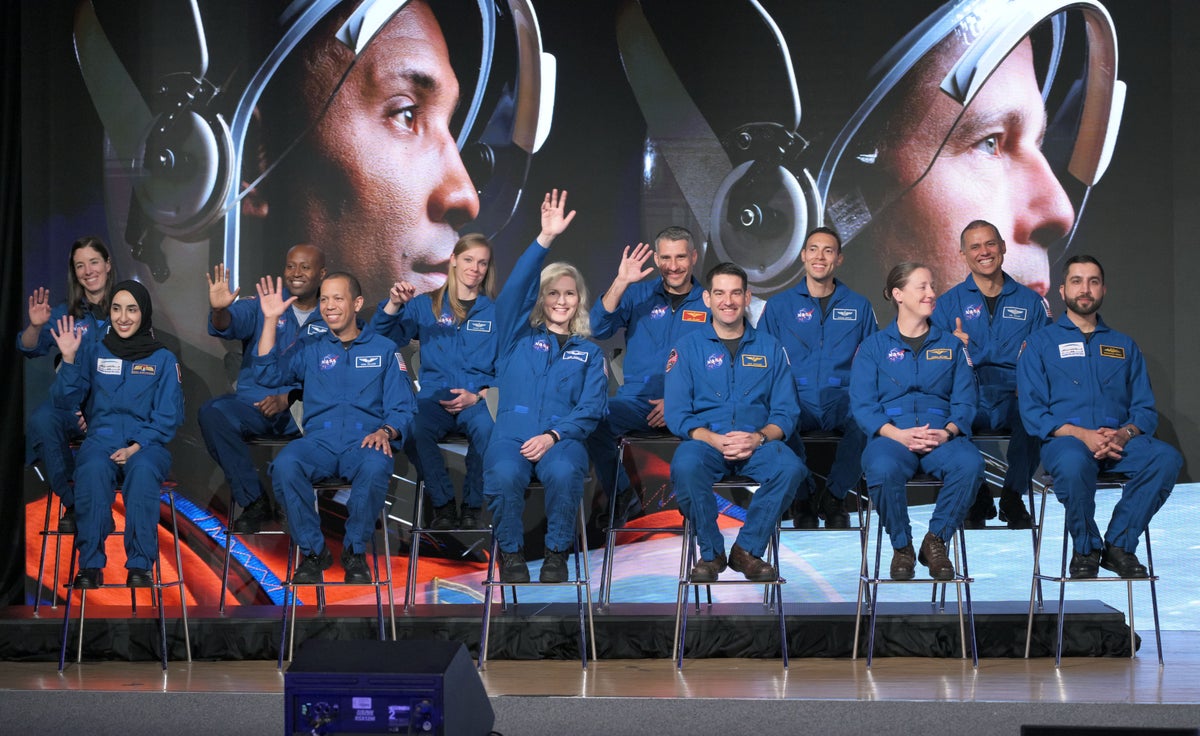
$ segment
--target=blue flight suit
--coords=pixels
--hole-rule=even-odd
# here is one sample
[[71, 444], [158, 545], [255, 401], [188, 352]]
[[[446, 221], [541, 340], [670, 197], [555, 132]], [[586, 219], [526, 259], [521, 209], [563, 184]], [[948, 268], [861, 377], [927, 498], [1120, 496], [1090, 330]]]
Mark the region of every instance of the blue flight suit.
[[462, 504], [467, 507], [482, 507], [482, 461], [495, 423], [484, 400], [455, 415], [443, 408], [439, 401], [456, 398], [449, 389], [462, 388], [474, 393], [495, 384], [495, 363], [498, 344], [495, 305], [486, 295], [480, 294], [463, 322], [458, 325], [448, 299], [444, 299], [440, 316], [434, 313], [431, 295], [421, 294], [402, 306], [395, 316], [384, 311], [387, 300], [381, 301], [370, 323], [376, 331], [402, 346], [416, 338], [420, 343], [420, 372], [416, 414], [411, 435], [405, 443], [405, 452], [418, 467], [433, 504], [439, 507], [454, 501], [454, 490], [437, 442], [455, 430], [469, 436]]
[[[534, 241], [519, 259], [495, 304], [500, 352], [498, 363], [499, 408], [495, 428], [485, 456], [484, 494], [492, 515], [493, 527], [501, 552], [512, 553], [522, 549], [524, 537], [523, 518], [526, 488], [534, 474], [545, 487], [548, 530], [544, 541], [547, 549], [563, 552], [571, 547], [578, 508], [588, 473], [588, 458], [584, 442], [605, 412], [607, 401], [607, 378], [602, 350], [594, 342], [573, 334], [560, 350], [556, 335], [543, 326], [532, 327], [528, 319], [539, 294], [541, 270], [547, 250]], [[554, 429], [561, 437], [535, 465], [519, 453], [525, 440]]]
[[[979, 451], [970, 441], [971, 422], [976, 413], [977, 391], [969, 355], [957, 337], [932, 325], [918, 355], [903, 340], [895, 322], [863, 342], [852, 364], [850, 391], [851, 408], [857, 422], [869, 438], [862, 459], [869, 492], [895, 549], [901, 549], [913, 542], [906, 493], [906, 482], [921, 470], [943, 481], [929, 525], [929, 531], [948, 543], [963, 521], [983, 474], [984, 464]], [[902, 430], [927, 425], [932, 429], [943, 429], [952, 422], [962, 434], [925, 454], [912, 453], [902, 443], [880, 435], [880, 429], [889, 422]]]
[[1040, 460], [1040, 440], [1028, 435], [1021, 420], [1016, 392], [1016, 363], [1021, 347], [1032, 333], [1052, 323], [1048, 308], [1043, 298], [1005, 273], [1003, 286], [992, 313], [988, 312], [986, 301], [972, 275], [938, 298], [931, 322], [944, 331], [953, 333], [956, 326], [955, 319], [960, 319], [969, 339], [968, 347], [978, 382], [979, 406], [971, 426], [973, 431], [1007, 431], [1010, 436], [1003, 492], [1024, 496]]
[[645, 420], [653, 408], [648, 401], [662, 399], [664, 395], [664, 367], [671, 349], [681, 337], [709, 324], [711, 315], [703, 300], [704, 287], [693, 280], [692, 288], [677, 308], [672, 308], [672, 295], [667, 293], [661, 277], [649, 281], [630, 284], [622, 296], [616, 310], [610, 313], [599, 299], [589, 313], [595, 339], [607, 339], [624, 327], [626, 344], [623, 360], [624, 381], [609, 401], [607, 417], [601, 420], [586, 443], [602, 488], [612, 500], [630, 486], [623, 466], [618, 467], [617, 438], [631, 432], [661, 432], [661, 428], [651, 427]]
[[265, 386], [301, 385], [304, 390], [304, 437], [288, 442], [271, 465], [273, 489], [287, 516], [291, 536], [304, 554], [318, 554], [325, 546], [312, 484], [331, 478], [345, 478], [351, 485], [343, 548], [352, 554], [365, 552], [382, 509], [394, 460], [375, 448], [362, 447], [363, 438], [387, 424], [400, 433], [392, 445], [396, 449], [411, 430], [415, 401], [405, 365], [394, 342], [378, 334], [360, 322], [361, 331], [347, 349], [331, 331], [281, 357], [278, 346], [265, 356], [255, 356], [256, 381]]
[[732, 431], [757, 432], [770, 423], [780, 427], [785, 438], [793, 432], [799, 406], [785, 348], [772, 336], [747, 324], [736, 354], [732, 357], [710, 324], [680, 339], [665, 365], [665, 417], [670, 431], [683, 440], [671, 462], [671, 479], [681, 511], [693, 522], [704, 561], [724, 554], [724, 540], [717, 525], [718, 508], [712, 485], [728, 475], [743, 475], [759, 482], [735, 544], [756, 557], [762, 556], [778, 522], [809, 471], [784, 441], [774, 440], [761, 445], [747, 460], [732, 462], [706, 442], [689, 438], [689, 432], [701, 427], [722, 435]]
[[876, 318], [869, 300], [834, 279], [835, 289], [828, 301], [826, 311], [822, 312], [819, 298], [811, 296], [806, 279], [790, 290], [775, 295], [767, 301], [758, 326], [779, 340], [787, 351], [800, 405], [800, 413], [796, 431], [788, 439], [788, 444], [802, 461], [807, 460], [801, 433], [809, 431], [835, 431], [842, 434], [826, 486], [834, 498], [843, 499], [861, 476], [861, 456], [867, 439], [850, 412], [849, 387], [851, 364], [860, 343], [878, 330]]
[[[1017, 375], [1021, 415], [1029, 434], [1042, 440], [1042, 462], [1054, 480], [1054, 495], [1063, 505], [1076, 553], [1084, 554], [1103, 549], [1105, 541], [1130, 553], [1136, 552], [1139, 537], [1172, 491], [1183, 463], [1177, 449], [1153, 437], [1159, 420], [1144, 358], [1133, 339], [1108, 327], [1100, 316], [1089, 340], [1065, 313], [1050, 326], [1030, 336], [1018, 362]], [[1073, 437], [1056, 437], [1052, 434], [1065, 423], [1089, 429], [1120, 428], [1133, 423], [1141, 433], [1127, 441], [1122, 459], [1097, 461], [1084, 443]], [[1103, 539], [1094, 520], [1097, 475], [1102, 470], [1130, 475]]]
[[[76, 542], [80, 569], [103, 569], [106, 563], [105, 540], [114, 527], [111, 508], [118, 485], [123, 489], [126, 523], [123, 540], [129, 569], [151, 569], [157, 560], [160, 491], [170, 469], [171, 459], [167, 446], [184, 420], [184, 403], [180, 368], [175, 355], [163, 347], [141, 360], [129, 361], [115, 357], [100, 340], [83, 341], [73, 363], [63, 363], [50, 393], [57, 409], [73, 411], [82, 401], [88, 422], [87, 434], [77, 455], [75, 476]], [[122, 466], [110, 459], [111, 454], [135, 442], [141, 446]]]
[[[264, 319], [256, 297], [235, 301], [228, 309], [231, 320], [227, 328], [219, 331], [213, 324], [210, 310], [208, 333], [218, 338], [241, 341], [243, 350], [241, 367], [237, 379], [236, 392], [215, 397], [204, 403], [198, 412], [198, 422], [209, 454], [223, 470], [229, 483], [233, 499], [243, 509], [262, 495], [263, 488], [245, 439], [257, 436], [285, 437], [299, 433], [290, 411], [282, 411], [268, 419], [254, 404], [271, 394], [284, 393], [297, 387], [293, 385], [277, 387], [264, 386], [256, 379], [254, 363]], [[290, 307], [275, 325], [277, 346], [287, 353], [303, 342], [324, 336], [328, 329], [315, 308], [302, 325]], [[286, 300], [290, 294], [285, 290], [282, 296]]]
[[[66, 409], [57, 408], [50, 397], [34, 408], [27, 425], [27, 465], [37, 459], [42, 461], [51, 491], [58, 495], [63, 505], [69, 507], [74, 505], [74, 490], [71, 484], [75, 469], [75, 459], [69, 443], [82, 440], [85, 434], [78, 427], [77, 405]], [[32, 348], [25, 348], [17, 336], [17, 348], [27, 359], [47, 355], [56, 346], [50, 331], [69, 310], [64, 302], [53, 309], [50, 320], [40, 329], [37, 344]], [[108, 319], [96, 319], [85, 302], [81, 302], [83, 316], [76, 320], [76, 328], [82, 332], [83, 342], [99, 342], [107, 330]]]

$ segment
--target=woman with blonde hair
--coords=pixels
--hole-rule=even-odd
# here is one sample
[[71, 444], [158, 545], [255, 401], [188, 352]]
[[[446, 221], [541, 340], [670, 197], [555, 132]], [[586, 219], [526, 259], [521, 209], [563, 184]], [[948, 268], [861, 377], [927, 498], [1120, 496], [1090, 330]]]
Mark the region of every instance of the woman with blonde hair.
[[[414, 285], [406, 281], [396, 281], [372, 318], [371, 328], [402, 347], [415, 338], [420, 344], [418, 408], [410, 437], [405, 440], [404, 450], [419, 469], [433, 507], [432, 528], [441, 530], [478, 528], [481, 522], [483, 457], [487, 450], [494, 424], [485, 400], [487, 388], [494, 384], [497, 342], [492, 245], [482, 234], [468, 234], [459, 239], [452, 252], [445, 283], [432, 293], [417, 296]], [[454, 488], [437, 442], [453, 432], [462, 432], [469, 440], [461, 508], [456, 510]]]
[[568, 227], [576, 212], [564, 214], [567, 193], [556, 190], [546, 195], [541, 207], [541, 233], [517, 262], [496, 304], [500, 346], [498, 365], [499, 409], [495, 430], [485, 458], [484, 492], [492, 515], [493, 530], [500, 550], [500, 580], [504, 583], [528, 582], [530, 578], [523, 550], [525, 489], [534, 475], [543, 484], [548, 525], [540, 582], [555, 583], [567, 580], [566, 558], [574, 537], [575, 521], [590, 465], [585, 442], [606, 410], [608, 387], [602, 350], [587, 338], [590, 334], [586, 287], [577, 268], [562, 262], [542, 266], [551, 242]]

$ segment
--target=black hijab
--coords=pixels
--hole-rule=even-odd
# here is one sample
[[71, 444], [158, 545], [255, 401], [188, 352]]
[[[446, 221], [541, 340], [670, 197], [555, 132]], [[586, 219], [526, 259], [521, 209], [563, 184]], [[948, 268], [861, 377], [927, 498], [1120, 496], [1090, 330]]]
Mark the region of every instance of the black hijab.
[[152, 328], [152, 306], [149, 293], [143, 285], [137, 281], [127, 280], [119, 283], [113, 289], [113, 298], [121, 291], [129, 292], [138, 304], [142, 317], [139, 327], [135, 333], [128, 338], [121, 338], [111, 324], [103, 339], [104, 345], [117, 357], [124, 360], [133, 361], [145, 358], [164, 346], [154, 335]]

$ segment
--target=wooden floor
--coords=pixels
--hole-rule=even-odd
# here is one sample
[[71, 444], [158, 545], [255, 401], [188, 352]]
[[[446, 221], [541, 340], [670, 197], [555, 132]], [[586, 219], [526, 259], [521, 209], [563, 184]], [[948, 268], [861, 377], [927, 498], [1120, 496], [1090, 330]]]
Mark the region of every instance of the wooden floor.
[[[984, 659], [977, 670], [964, 660], [920, 658], [878, 658], [870, 670], [862, 660], [830, 659], [793, 659], [786, 673], [779, 661], [726, 659], [688, 660], [680, 673], [668, 660], [600, 660], [584, 670], [577, 661], [490, 661], [481, 677], [490, 696], [545, 696], [599, 698], [673, 698], [1067, 703], [1200, 704], [1200, 632], [1164, 632], [1165, 667], [1159, 668], [1150, 639], [1137, 658], [1068, 658], [1056, 670], [1053, 659]], [[175, 692], [202, 693], [283, 693], [284, 678], [271, 661], [171, 663], [165, 674], [157, 663], [73, 663], [60, 675], [54, 663], [6, 663], [0, 669], [0, 691]]]

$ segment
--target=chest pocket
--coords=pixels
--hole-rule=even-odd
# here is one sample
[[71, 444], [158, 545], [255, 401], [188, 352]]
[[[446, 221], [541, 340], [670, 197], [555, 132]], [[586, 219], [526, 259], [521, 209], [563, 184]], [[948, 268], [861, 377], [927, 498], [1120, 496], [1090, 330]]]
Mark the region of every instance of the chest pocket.
[[734, 391], [742, 397], [766, 394], [773, 367], [771, 363], [775, 357], [754, 353], [741, 352], [734, 359]]
[[1093, 346], [1099, 357], [1094, 359], [1098, 362], [1097, 371], [1102, 387], [1106, 389], [1120, 388], [1122, 392], [1127, 384], [1128, 366], [1130, 358], [1129, 351], [1121, 347], [1103, 346], [1097, 344]]
[[935, 347], [925, 346], [918, 357], [918, 365], [919, 377], [923, 389], [928, 393], [949, 398], [953, 392], [954, 373], [957, 361], [963, 360], [955, 348]]
[[554, 358], [550, 371], [550, 386], [554, 388], [558, 400], [572, 406], [578, 401], [582, 393], [590, 362], [601, 358], [586, 351], [569, 347]]

